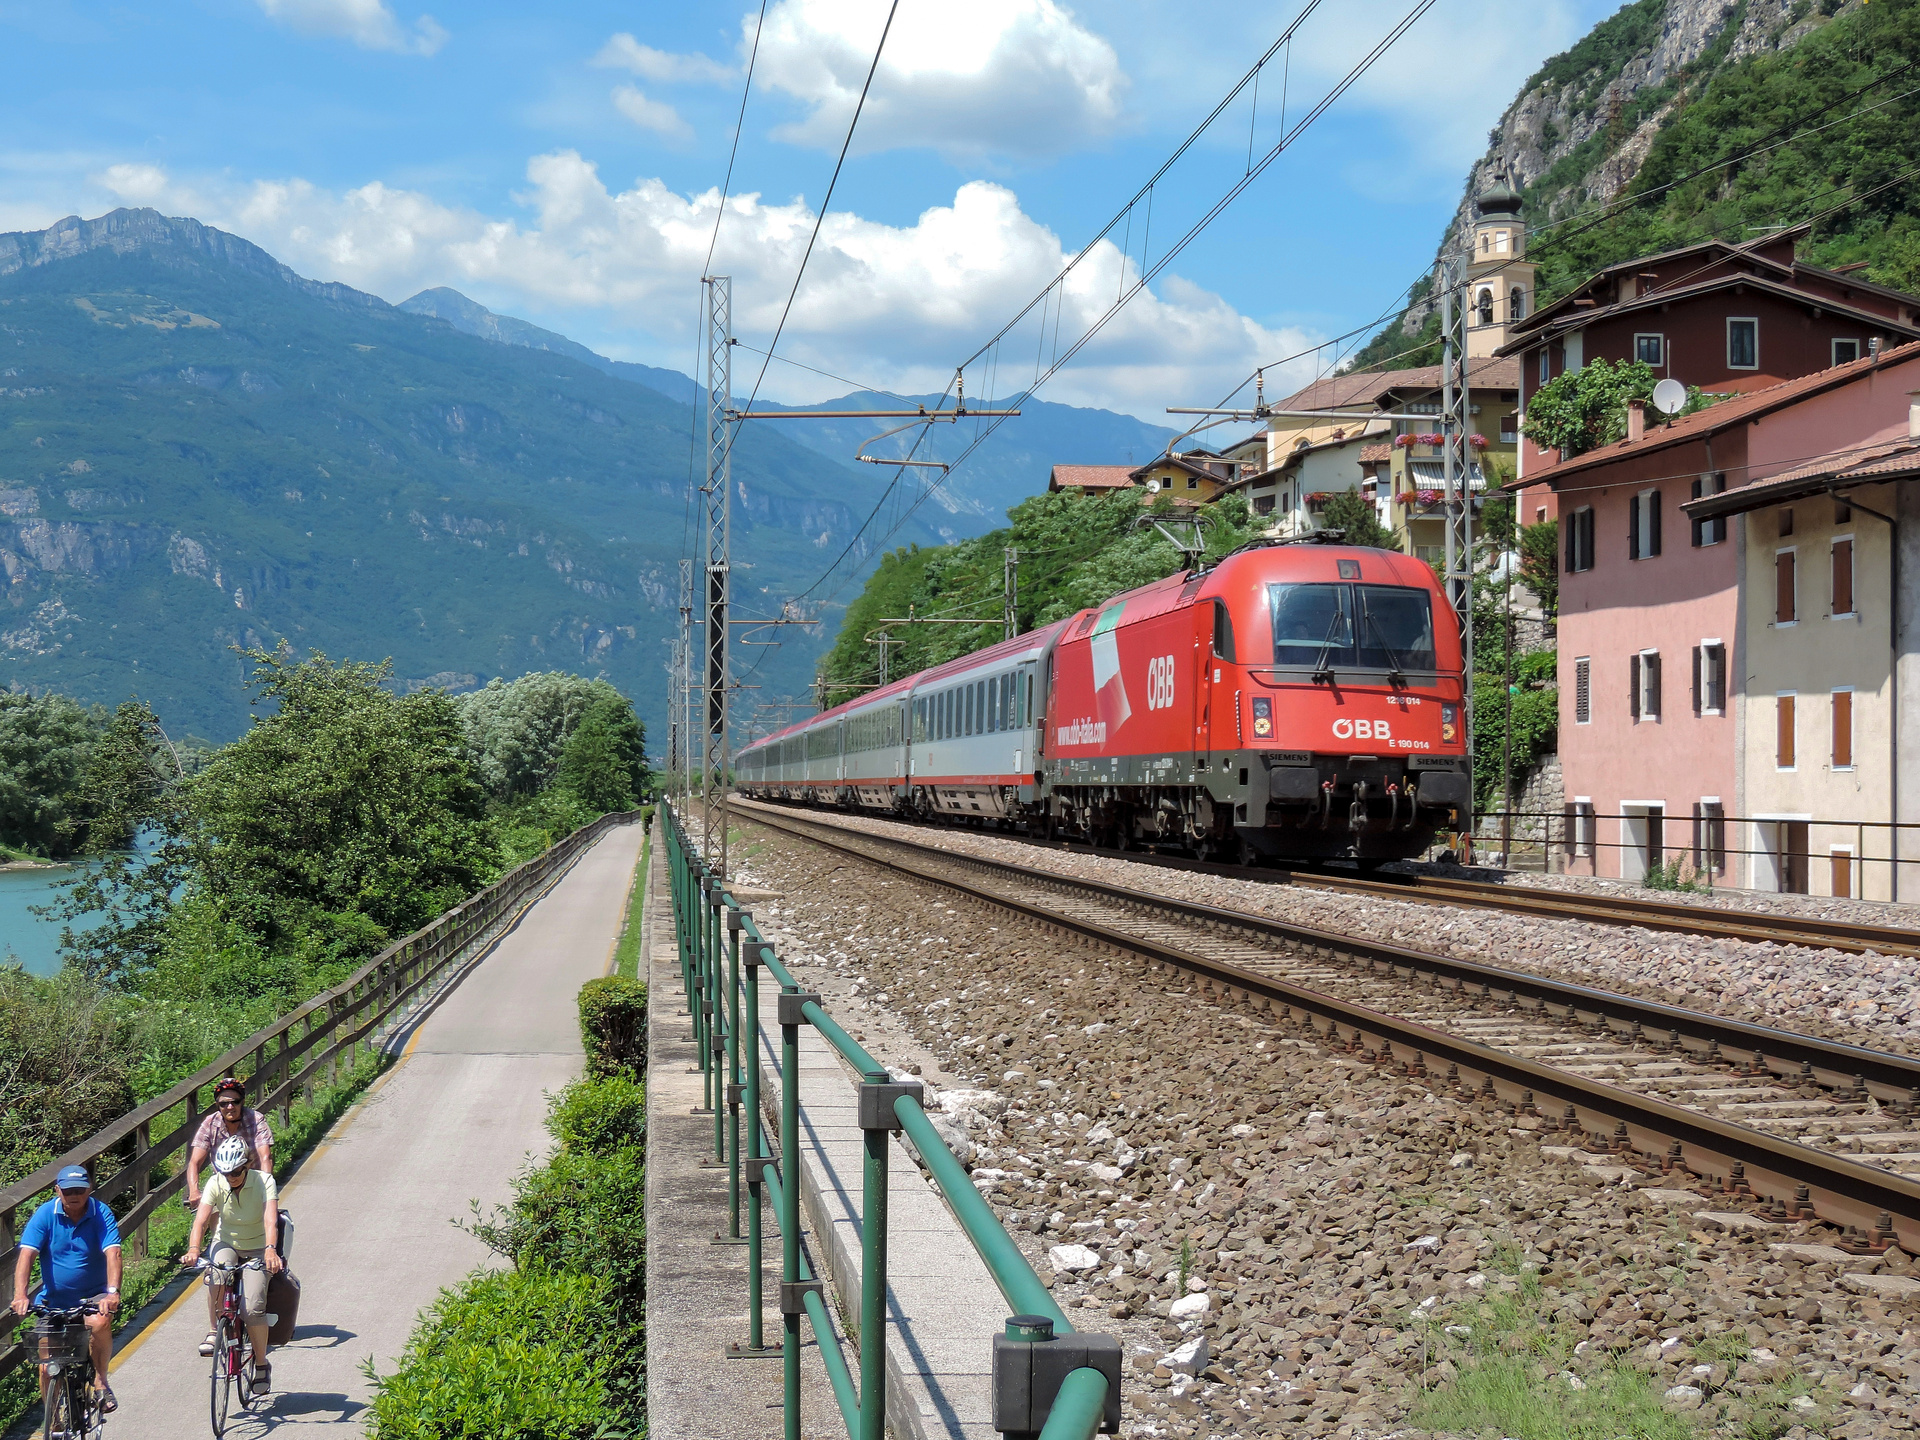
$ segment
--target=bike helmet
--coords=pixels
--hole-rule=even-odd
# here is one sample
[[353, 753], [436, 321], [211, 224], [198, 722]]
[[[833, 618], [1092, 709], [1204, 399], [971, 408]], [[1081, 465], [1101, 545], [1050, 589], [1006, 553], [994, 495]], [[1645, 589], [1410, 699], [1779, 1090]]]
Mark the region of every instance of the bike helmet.
[[229, 1136], [221, 1141], [213, 1156], [214, 1168], [223, 1175], [230, 1175], [244, 1168], [250, 1159], [250, 1150], [245, 1140], [238, 1136]]
[[231, 1091], [241, 1102], [245, 1102], [245, 1084], [235, 1076], [229, 1075], [220, 1080], [214, 1088], [214, 1098], [217, 1102], [222, 1095]]

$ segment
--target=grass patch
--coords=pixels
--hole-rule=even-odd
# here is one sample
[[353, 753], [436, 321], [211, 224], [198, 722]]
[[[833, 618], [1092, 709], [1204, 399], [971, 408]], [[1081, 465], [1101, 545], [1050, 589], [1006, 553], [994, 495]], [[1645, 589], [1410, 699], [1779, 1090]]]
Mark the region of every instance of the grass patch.
[[1496, 1434], [1516, 1440], [1692, 1440], [1698, 1433], [1692, 1417], [1666, 1407], [1656, 1378], [1608, 1355], [1573, 1357], [1577, 1338], [1568, 1329], [1547, 1323], [1525, 1293], [1455, 1308], [1446, 1326], [1433, 1322], [1429, 1358], [1434, 1365], [1447, 1360], [1455, 1374], [1416, 1402], [1411, 1418], [1417, 1425], [1433, 1430]]
[[651, 831], [649, 826], [633, 877], [623, 929], [616, 948], [613, 974], [621, 978], [638, 979], [643, 922], [643, 897], [650, 863]]

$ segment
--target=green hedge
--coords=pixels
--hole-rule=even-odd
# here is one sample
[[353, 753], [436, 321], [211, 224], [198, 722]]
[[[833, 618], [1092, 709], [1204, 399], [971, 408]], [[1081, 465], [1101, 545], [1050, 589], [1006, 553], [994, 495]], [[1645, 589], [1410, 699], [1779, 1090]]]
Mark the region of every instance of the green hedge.
[[414, 1332], [395, 1375], [376, 1379], [372, 1432], [383, 1440], [579, 1440], [638, 1432], [619, 1422], [639, 1393], [642, 1361], [630, 1333], [608, 1321], [610, 1282], [582, 1272], [530, 1270], [477, 1273], [456, 1290], [444, 1292]]
[[582, 1038], [587, 1058], [587, 1076], [597, 1079], [617, 1075], [640, 1076], [645, 1070], [647, 1050], [647, 987], [643, 982], [612, 976], [588, 982], [580, 991], [578, 1002]]

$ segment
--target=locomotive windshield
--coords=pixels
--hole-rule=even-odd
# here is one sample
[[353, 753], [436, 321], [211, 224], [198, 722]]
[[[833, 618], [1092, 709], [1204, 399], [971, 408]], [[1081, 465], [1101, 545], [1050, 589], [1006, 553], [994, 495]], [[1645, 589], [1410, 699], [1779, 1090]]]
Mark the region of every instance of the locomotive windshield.
[[1270, 585], [1276, 666], [1321, 672], [1344, 669], [1389, 672], [1434, 672], [1437, 667], [1430, 593], [1420, 588], [1344, 583], [1298, 583]]

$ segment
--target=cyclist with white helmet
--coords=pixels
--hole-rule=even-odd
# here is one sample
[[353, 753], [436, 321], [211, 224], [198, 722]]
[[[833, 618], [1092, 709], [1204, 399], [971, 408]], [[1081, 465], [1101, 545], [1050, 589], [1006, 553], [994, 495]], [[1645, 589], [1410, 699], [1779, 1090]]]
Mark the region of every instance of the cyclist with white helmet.
[[[208, 1224], [217, 1223], [211, 1245], [211, 1261], [222, 1267], [237, 1267], [250, 1260], [262, 1259], [266, 1271], [241, 1269], [245, 1320], [252, 1347], [253, 1389], [263, 1394], [271, 1389], [268, 1359], [267, 1277], [284, 1268], [279, 1254], [277, 1188], [272, 1176], [252, 1167], [253, 1154], [243, 1137], [229, 1136], [220, 1142], [213, 1155], [214, 1174], [206, 1181], [182, 1266], [197, 1265]], [[215, 1326], [224, 1298], [224, 1287], [209, 1286], [209, 1323]], [[211, 1332], [201, 1348], [202, 1355], [212, 1355], [216, 1338]]]

